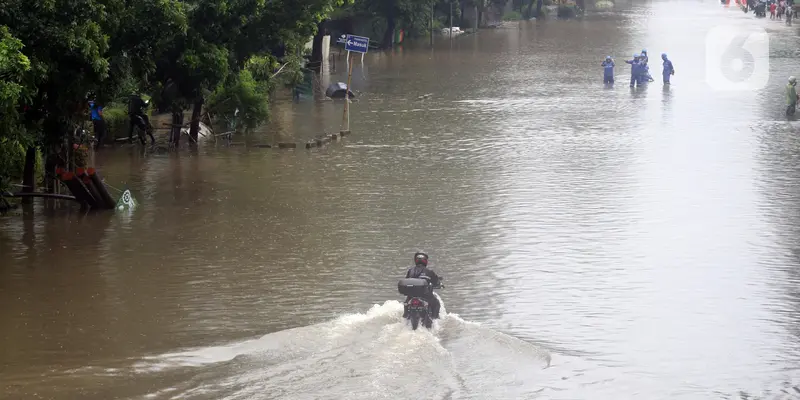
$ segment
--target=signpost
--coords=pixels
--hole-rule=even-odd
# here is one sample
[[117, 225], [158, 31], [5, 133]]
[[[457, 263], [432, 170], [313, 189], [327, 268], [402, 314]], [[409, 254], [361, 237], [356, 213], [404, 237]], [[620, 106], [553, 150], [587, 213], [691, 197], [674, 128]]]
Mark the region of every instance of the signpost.
[[345, 39], [345, 50], [347, 51], [348, 65], [348, 74], [347, 85], [345, 95], [345, 102], [343, 118], [341, 132], [349, 132], [350, 128], [349, 123], [349, 106], [350, 100], [352, 69], [353, 67], [350, 55], [351, 52], [361, 53], [362, 55], [368, 52], [369, 42], [369, 37], [364, 37], [352, 35], [347, 35]]

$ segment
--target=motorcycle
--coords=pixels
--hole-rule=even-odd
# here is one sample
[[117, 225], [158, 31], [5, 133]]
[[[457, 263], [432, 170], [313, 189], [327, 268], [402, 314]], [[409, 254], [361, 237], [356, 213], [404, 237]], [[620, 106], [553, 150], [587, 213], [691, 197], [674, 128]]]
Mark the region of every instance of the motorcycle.
[[142, 100], [142, 101], [137, 110], [134, 114], [130, 115], [131, 120], [134, 126], [138, 128], [137, 135], [142, 145], [146, 145], [146, 136], [150, 136], [152, 143], [156, 143], [153, 134], [153, 129], [146, 112], [150, 104], [150, 100]]
[[409, 298], [404, 303], [404, 313], [405, 319], [409, 320], [413, 330], [416, 330], [422, 321], [423, 326], [430, 330], [432, 325], [431, 310], [430, 306], [426, 298], [433, 295], [433, 290], [444, 288], [441, 283], [437, 286], [432, 285], [427, 277], [409, 278], [401, 279], [398, 283], [398, 291]]

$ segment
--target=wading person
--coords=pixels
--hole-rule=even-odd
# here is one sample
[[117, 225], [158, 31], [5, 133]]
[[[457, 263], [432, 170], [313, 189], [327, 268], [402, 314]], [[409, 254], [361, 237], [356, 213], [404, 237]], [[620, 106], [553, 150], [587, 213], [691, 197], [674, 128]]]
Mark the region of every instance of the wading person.
[[663, 82], [666, 86], [670, 84], [670, 79], [671, 75], [674, 75], [674, 68], [672, 62], [668, 58], [666, 53], [662, 53], [661, 57], [663, 61], [663, 69], [662, 74]]
[[790, 76], [786, 88], [787, 104], [786, 115], [791, 116], [795, 114], [797, 104], [798, 100], [798, 95], [796, 89], [796, 79], [794, 76]]
[[615, 64], [611, 56], [607, 56], [605, 60], [603, 61], [601, 65], [604, 69], [604, 84], [614, 84], [614, 68]]
[[95, 149], [99, 149], [99, 148], [102, 143], [106, 133], [106, 127], [105, 122], [103, 116], [103, 107], [96, 102], [94, 96], [91, 96], [89, 102], [89, 106], [91, 118], [93, 125], [94, 133], [96, 141], [95, 145]]
[[640, 54], [634, 54], [633, 60], [625, 60], [626, 63], [631, 65], [631, 74], [630, 87], [635, 87], [640, 81], [641, 77], [641, 73]]

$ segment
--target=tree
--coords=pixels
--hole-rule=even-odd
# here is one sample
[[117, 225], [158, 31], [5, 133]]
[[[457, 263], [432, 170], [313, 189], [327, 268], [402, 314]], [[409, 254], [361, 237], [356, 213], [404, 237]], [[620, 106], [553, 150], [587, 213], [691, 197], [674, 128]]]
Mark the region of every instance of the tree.
[[6, 26], [0, 26], [0, 172], [0, 191], [7, 189], [10, 183], [7, 175], [18, 167], [18, 159], [32, 143], [32, 139], [25, 129], [20, 120], [20, 110], [19, 105], [29, 94], [28, 88], [22, 84], [26, 73], [30, 70], [30, 60], [21, 52], [23, 45], [20, 40], [12, 36]]
[[[132, 2], [121, 0], [107, 0], [100, 2], [89, 0], [6, 0], [0, 11], [0, 25], [7, 26], [7, 32], [17, 38], [22, 45], [20, 52], [29, 60], [30, 67], [22, 73], [20, 82], [27, 90], [27, 95], [16, 99], [17, 107], [24, 109], [23, 119], [28, 140], [23, 182], [27, 190], [33, 190], [33, 165], [37, 145], [42, 145], [50, 151], [60, 146], [76, 124], [85, 117], [87, 91], [96, 90], [106, 95], [116, 92], [126, 73], [144, 76], [153, 69], [152, 62], [161, 45], [171, 40], [172, 34], [183, 30], [181, 4], [172, 0], [139, 0]], [[67, 146], [66, 151], [70, 153], [71, 147]]]
[[190, 137], [197, 139], [201, 109], [205, 98], [222, 84], [234, 84], [247, 61], [253, 56], [264, 55], [278, 59], [285, 55], [285, 49], [307, 41], [315, 32], [318, 22], [322, 21], [335, 5], [342, 4], [342, 0], [304, 0], [300, 1], [284, 0], [267, 1], [261, 0], [187, 0], [188, 31], [185, 36], [173, 42], [172, 48], [159, 60], [157, 71], [158, 79], [162, 86], [173, 88], [168, 100], [173, 111], [173, 123], [177, 124], [184, 105], [193, 104], [193, 110]]
[[348, 17], [353, 17], [365, 19], [377, 18], [382, 19], [385, 24], [385, 28], [381, 38], [381, 47], [390, 48], [394, 45], [394, 34], [398, 26], [408, 30], [417, 30], [427, 32], [430, 23], [432, 0], [357, 0], [343, 13]]

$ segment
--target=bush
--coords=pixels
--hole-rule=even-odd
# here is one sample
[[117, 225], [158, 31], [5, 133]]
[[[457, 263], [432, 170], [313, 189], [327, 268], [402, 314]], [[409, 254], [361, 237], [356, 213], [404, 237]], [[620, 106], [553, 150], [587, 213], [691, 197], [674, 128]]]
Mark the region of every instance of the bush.
[[[0, 190], [18, 191], [20, 188], [11, 185], [22, 183], [26, 152], [26, 147], [14, 140], [9, 140], [7, 137], [0, 139]], [[35, 164], [35, 174], [37, 183], [42, 181], [44, 166], [41, 149], [37, 149]]]
[[606, 0], [600, 0], [595, 3], [595, 8], [598, 9], [611, 9], [614, 7], [614, 3], [610, 1]]
[[233, 118], [236, 108], [240, 109], [237, 119], [248, 130], [252, 130], [262, 123], [267, 121], [269, 117], [269, 85], [265, 82], [256, 80], [251, 72], [245, 69], [235, 77], [229, 79], [209, 96], [206, 106], [209, 113], [213, 114], [215, 118], [224, 119]]
[[517, 21], [522, 19], [522, 14], [517, 11], [510, 11], [503, 15], [503, 21]]
[[113, 141], [113, 138], [127, 136], [127, 131], [129, 124], [129, 118], [127, 112], [127, 105], [117, 103], [113, 103], [102, 111], [106, 124], [107, 136], [105, 141], [108, 142], [109, 140]]
[[22, 179], [25, 158], [25, 148], [19, 142], [2, 138], [0, 141], [0, 190], [10, 190], [14, 189], [11, 185], [18, 182]]

